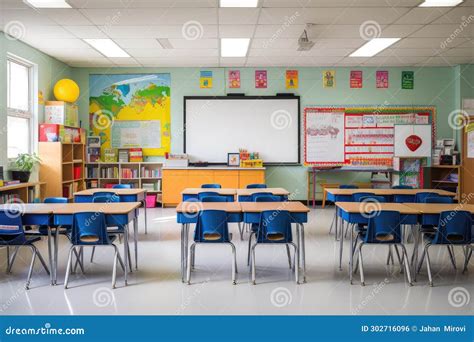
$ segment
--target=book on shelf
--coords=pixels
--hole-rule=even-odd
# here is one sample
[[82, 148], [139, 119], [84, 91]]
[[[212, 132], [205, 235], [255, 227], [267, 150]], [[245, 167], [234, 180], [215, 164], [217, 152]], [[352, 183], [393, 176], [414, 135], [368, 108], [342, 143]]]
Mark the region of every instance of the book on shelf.
[[129, 150], [127, 149], [120, 149], [118, 153], [118, 161], [121, 162], [125, 163], [129, 162]]
[[138, 173], [138, 169], [130, 168], [122, 168], [121, 171], [121, 178], [131, 179], [133, 178], [137, 178], [139, 177]]
[[142, 148], [131, 148], [129, 151], [129, 161], [132, 162], [142, 162], [143, 160], [143, 153]]
[[101, 178], [119, 178], [119, 171], [118, 167], [105, 167], [101, 169]]
[[0, 204], [5, 204], [12, 203], [20, 201], [20, 198], [18, 194], [1, 194], [0, 197]]
[[88, 181], [88, 188], [96, 188], [100, 187], [98, 185], [98, 181], [96, 180], [92, 180]]
[[144, 178], [160, 178], [162, 177], [161, 172], [161, 168], [150, 169], [143, 166], [141, 169], [141, 177]]
[[161, 183], [159, 182], [155, 182], [151, 183], [142, 183], [142, 188], [149, 191], [159, 191], [161, 187]]
[[99, 168], [97, 167], [87, 167], [87, 178], [99, 178]]

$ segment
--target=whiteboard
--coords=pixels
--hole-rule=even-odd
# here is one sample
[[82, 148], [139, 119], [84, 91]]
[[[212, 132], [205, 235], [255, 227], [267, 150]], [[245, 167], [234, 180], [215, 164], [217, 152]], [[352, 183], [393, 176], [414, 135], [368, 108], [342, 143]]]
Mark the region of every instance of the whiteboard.
[[299, 97], [276, 97], [267, 97], [185, 97], [185, 107], [184, 152], [188, 154], [190, 162], [203, 161], [211, 163], [227, 163], [227, 153], [239, 152], [240, 147], [246, 149], [250, 152], [258, 152], [265, 163], [279, 163], [296, 164], [300, 162], [299, 136]]
[[119, 120], [113, 122], [112, 127], [112, 137], [111, 148], [161, 148], [161, 120], [135, 121], [117, 121]]
[[[395, 125], [394, 136], [395, 145], [394, 150], [394, 155], [397, 157], [431, 157], [432, 143], [432, 129], [431, 125]], [[416, 147], [409, 148], [413, 141], [421, 141], [420, 145], [417, 145], [415, 150], [412, 150]]]

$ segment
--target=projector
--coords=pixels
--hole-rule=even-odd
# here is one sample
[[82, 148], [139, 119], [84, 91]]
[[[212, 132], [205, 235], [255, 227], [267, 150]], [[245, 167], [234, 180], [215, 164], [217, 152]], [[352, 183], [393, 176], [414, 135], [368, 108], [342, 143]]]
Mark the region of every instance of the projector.
[[312, 49], [312, 48], [315, 44], [314, 42], [309, 40], [307, 34], [306, 30], [305, 29], [303, 33], [298, 40], [298, 46], [297, 51], [308, 51]]

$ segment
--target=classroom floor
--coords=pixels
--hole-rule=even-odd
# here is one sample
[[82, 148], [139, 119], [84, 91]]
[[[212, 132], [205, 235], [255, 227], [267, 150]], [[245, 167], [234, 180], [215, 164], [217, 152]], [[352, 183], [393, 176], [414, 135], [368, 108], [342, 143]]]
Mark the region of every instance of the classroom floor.
[[[350, 315], [354, 314], [437, 315], [472, 314], [474, 285], [474, 261], [466, 275], [452, 269], [446, 248], [434, 247], [431, 252], [435, 287], [429, 287], [425, 266], [413, 287], [408, 287], [398, 266], [386, 266], [387, 247], [366, 247], [364, 255], [366, 287], [359, 286], [359, 273], [355, 279], [355, 284], [351, 286], [348, 279], [348, 261], [347, 248], [344, 254], [343, 272], [338, 270], [338, 245], [327, 231], [333, 217], [333, 206], [326, 209], [312, 209], [306, 229], [307, 284], [296, 285], [293, 273], [289, 270], [285, 248], [281, 246], [267, 246], [257, 247], [257, 286], [251, 285], [247, 264], [247, 241], [240, 241], [236, 224], [231, 225], [237, 250], [238, 266], [238, 284], [234, 286], [231, 281], [231, 251], [229, 246], [198, 246], [196, 253], [196, 270], [193, 274], [191, 287], [180, 282], [180, 227], [176, 222], [175, 209], [149, 209], [148, 214], [149, 225], [148, 234], [144, 234], [143, 215], [140, 215], [139, 270], [129, 276], [129, 286], [123, 287], [123, 273], [118, 269], [118, 289], [111, 290], [112, 261], [113, 257], [112, 248], [97, 248], [93, 265], [87, 261], [91, 251], [86, 251], [86, 274], [76, 274], [71, 277], [70, 289], [64, 291], [63, 284], [69, 243], [61, 236], [58, 277], [58, 286], [50, 287], [48, 277], [37, 261], [30, 290], [26, 292], [23, 288], [31, 255], [29, 250], [24, 249], [16, 260], [12, 275], [4, 274], [6, 250], [0, 250], [0, 315], [51, 314], [91, 315], [100, 314], [182, 314], [186, 315], [253, 314], [309, 314]], [[463, 255], [460, 247], [456, 252], [458, 268], [462, 269]], [[38, 246], [46, 259], [47, 255], [46, 242], [42, 241]], [[407, 247], [410, 254], [413, 245]]]

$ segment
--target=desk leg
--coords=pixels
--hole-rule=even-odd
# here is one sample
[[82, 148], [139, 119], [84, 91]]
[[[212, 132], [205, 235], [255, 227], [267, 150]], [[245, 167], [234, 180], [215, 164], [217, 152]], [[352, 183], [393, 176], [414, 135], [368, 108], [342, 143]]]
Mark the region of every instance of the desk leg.
[[47, 230], [48, 234], [48, 252], [50, 271], [50, 279], [51, 285], [54, 285], [54, 269], [53, 250], [52, 242], [53, 244], [52, 238], [51, 227], [48, 226]]
[[128, 240], [129, 230], [129, 226], [127, 223], [124, 227], [124, 263], [125, 269], [124, 276], [125, 286], [129, 285], [128, 284], [129, 261], [128, 254]]
[[134, 240], [135, 258], [135, 268], [138, 269], [138, 219], [137, 217], [133, 220], [134, 228]]
[[54, 285], [57, 285], [57, 279], [58, 261], [58, 249], [59, 249], [58, 245], [59, 231], [61, 227], [57, 227], [55, 232], [54, 241], [54, 270], [51, 271], [54, 272]]
[[353, 275], [353, 257], [354, 251], [353, 242], [354, 226], [356, 225], [352, 225], [351, 227], [350, 234], [350, 252], [349, 271], [349, 276], [351, 285], [352, 285]]
[[181, 229], [180, 244], [180, 248], [181, 254], [180, 259], [180, 263], [181, 277], [183, 283], [184, 281], [184, 265], [183, 261], [184, 253], [184, 233], [185, 227], [184, 229], [184, 224], [181, 224]]
[[143, 201], [144, 211], [145, 227], [145, 234], [147, 234], [147, 210], [146, 201], [147, 200]]
[[[339, 258], [339, 270], [342, 271], [342, 261], [343, 251], [344, 233], [344, 222], [341, 218], [341, 226], [340, 233], [341, 231], [340, 241]], [[348, 225], [349, 225], [348, 221], [347, 224]]]
[[[313, 188], [312, 192], [313, 200], [313, 208], [315, 208], [316, 196], [316, 173], [317, 172], [313, 171], [313, 182], [312, 186]], [[324, 202], [322, 207], [323, 209], [324, 207]]]
[[335, 210], [335, 218], [334, 223], [335, 235], [335, 239], [337, 242], [338, 232], [339, 219], [338, 214], [338, 208], [336, 205]]
[[412, 227], [413, 231], [414, 244], [414, 248], [412, 256], [412, 264], [413, 280], [416, 281], [417, 274], [418, 254], [420, 235], [419, 224], [417, 224]]
[[305, 241], [304, 230], [304, 226], [303, 224], [299, 224], [300, 234], [301, 243], [298, 249], [299, 249], [301, 255], [301, 259], [303, 276], [303, 283], [306, 283], [306, 274], [305, 255]]

